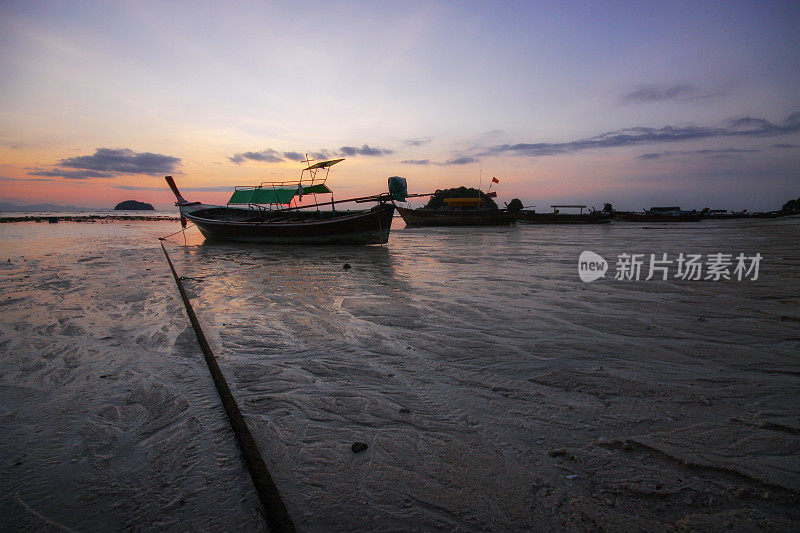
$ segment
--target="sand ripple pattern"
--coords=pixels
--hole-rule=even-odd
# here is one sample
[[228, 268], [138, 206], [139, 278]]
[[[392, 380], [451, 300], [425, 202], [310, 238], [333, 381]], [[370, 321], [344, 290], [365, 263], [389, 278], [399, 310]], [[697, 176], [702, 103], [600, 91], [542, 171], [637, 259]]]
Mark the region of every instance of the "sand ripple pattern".
[[259, 508], [215, 392], [156, 239], [174, 229], [174, 223], [137, 223], [129, 224], [13, 224], [2, 237], [0, 314], [0, 531], [225, 530], [263, 530]]
[[[719, 523], [782, 525], [796, 523], [800, 457], [796, 429], [800, 394], [797, 325], [797, 254], [798, 220], [769, 225], [714, 223], [692, 228], [666, 224], [656, 229], [618, 225], [601, 228], [536, 228], [400, 230], [393, 233], [388, 246], [357, 249], [331, 247], [278, 249], [203, 244], [185, 250], [181, 265], [218, 354], [299, 527], [307, 531], [429, 529], [474, 531], [549, 528], [669, 529], [680, 526], [705, 527]], [[767, 257], [758, 282], [580, 282], [576, 271], [577, 256], [588, 248], [613, 259], [619, 253], [761, 253]], [[368, 451], [355, 455], [349, 448], [355, 440], [369, 444]]]

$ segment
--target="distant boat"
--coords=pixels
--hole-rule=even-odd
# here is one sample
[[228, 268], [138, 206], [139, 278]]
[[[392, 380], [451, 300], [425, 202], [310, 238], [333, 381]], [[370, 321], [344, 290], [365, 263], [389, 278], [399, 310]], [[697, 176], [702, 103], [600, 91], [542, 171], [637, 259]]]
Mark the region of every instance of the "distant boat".
[[508, 226], [517, 221], [517, 214], [506, 210], [488, 208], [483, 197], [472, 197], [470, 198], [443, 198], [443, 207], [437, 208], [423, 208], [413, 209], [397, 206], [397, 210], [405, 222], [407, 227], [446, 226]]
[[769, 211], [767, 212], [755, 212], [750, 215], [751, 218], [778, 218], [792, 215], [792, 213], [786, 213], [779, 211]]
[[752, 217], [752, 213], [748, 213], [747, 211], [736, 212], [724, 210], [710, 210], [704, 213], [704, 218], [713, 219], [727, 219], [748, 218]]
[[641, 222], [696, 222], [703, 219], [703, 214], [695, 211], [682, 211], [680, 207], [676, 206], [672, 207], [653, 207], [649, 210], [642, 212], [630, 212], [614, 211], [614, 220], [622, 221]]
[[[538, 213], [532, 210], [523, 210], [519, 212], [519, 221], [524, 223], [541, 224], [602, 224], [611, 222], [613, 214], [609, 211], [598, 211], [594, 210], [584, 213], [583, 211], [588, 206], [582, 205], [550, 205], [553, 209], [553, 213]], [[580, 209], [580, 213], [561, 213], [559, 208], [569, 208]]]
[[[237, 187], [227, 205], [210, 205], [184, 200], [170, 175], [165, 178], [176, 197], [184, 228], [187, 221], [194, 223], [207, 239], [217, 241], [274, 244], [381, 244], [387, 243], [395, 207], [390, 200], [405, 196], [384, 194], [334, 201], [332, 192], [325, 183], [331, 166], [344, 159], [337, 159], [311, 164], [302, 169], [299, 180], [278, 182], [263, 182], [257, 186]], [[345, 202], [375, 202], [379, 204], [367, 210], [336, 210], [335, 205]], [[330, 194], [331, 201], [302, 206], [297, 204], [302, 197], [311, 195], [316, 199], [317, 194]], [[331, 211], [321, 211], [318, 206], [331, 205]], [[316, 206], [317, 210], [304, 210]], [[323, 170], [323, 176], [317, 176]]]

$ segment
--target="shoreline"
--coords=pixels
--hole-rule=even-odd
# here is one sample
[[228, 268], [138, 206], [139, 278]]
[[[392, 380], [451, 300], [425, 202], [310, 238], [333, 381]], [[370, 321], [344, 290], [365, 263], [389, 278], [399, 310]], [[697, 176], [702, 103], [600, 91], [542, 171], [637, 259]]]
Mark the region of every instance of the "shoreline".
[[137, 215], [128, 216], [118, 215], [74, 215], [60, 216], [56, 215], [50, 216], [35, 216], [0, 217], [0, 223], [31, 222], [38, 222], [36, 223], [49, 222], [52, 218], [59, 222], [85, 222], [108, 221], [178, 221], [181, 219], [177, 216], [159, 216]]

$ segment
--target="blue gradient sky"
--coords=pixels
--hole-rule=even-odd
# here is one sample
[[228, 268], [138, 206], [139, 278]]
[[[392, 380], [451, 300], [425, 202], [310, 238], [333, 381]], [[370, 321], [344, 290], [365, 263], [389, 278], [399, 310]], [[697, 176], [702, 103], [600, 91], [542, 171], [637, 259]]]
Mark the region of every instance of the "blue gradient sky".
[[[800, 8], [797, 2], [580, 3], [544, 2], [233, 2], [1, 2], [0, 12], [0, 199], [106, 206], [131, 197], [166, 207], [171, 200], [160, 176], [173, 173], [184, 188], [216, 188], [296, 175], [299, 167], [292, 152], [348, 157], [331, 176], [338, 197], [384, 191], [388, 175], [406, 176], [413, 191], [463, 184], [475, 186], [497, 175], [499, 198], [543, 206], [564, 201], [629, 208], [671, 203], [689, 207], [771, 209], [800, 194]], [[185, 195], [206, 201], [225, 201], [223, 191], [195, 190]]]

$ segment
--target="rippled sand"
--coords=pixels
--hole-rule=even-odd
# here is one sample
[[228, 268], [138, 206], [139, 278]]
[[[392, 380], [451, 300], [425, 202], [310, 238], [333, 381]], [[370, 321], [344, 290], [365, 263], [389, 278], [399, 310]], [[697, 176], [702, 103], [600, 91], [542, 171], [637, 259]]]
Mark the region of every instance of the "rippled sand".
[[[800, 219], [650, 225], [616, 223], [601, 227], [522, 226], [509, 228], [397, 229], [384, 247], [263, 247], [207, 244], [192, 231], [187, 245], [176, 235], [168, 247], [210, 341], [298, 529], [309, 531], [352, 530], [689, 529], [794, 529], [800, 522], [800, 364], [799, 359]], [[259, 529], [259, 507], [155, 237], [177, 230], [175, 223], [139, 223], [95, 226], [16, 224], [0, 233], [2, 290], [0, 297], [0, 527], [54, 523], [77, 529], [142, 528]], [[764, 256], [758, 281], [579, 281], [576, 258], [591, 249], [612, 262], [618, 253], [760, 253]], [[357, 455], [349, 447], [358, 440], [369, 445]]]

